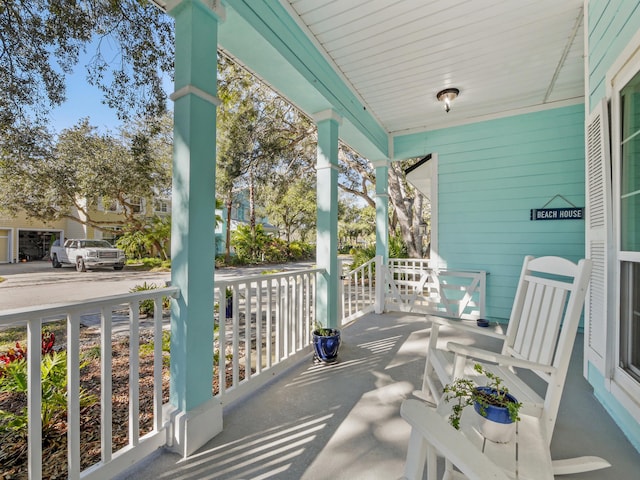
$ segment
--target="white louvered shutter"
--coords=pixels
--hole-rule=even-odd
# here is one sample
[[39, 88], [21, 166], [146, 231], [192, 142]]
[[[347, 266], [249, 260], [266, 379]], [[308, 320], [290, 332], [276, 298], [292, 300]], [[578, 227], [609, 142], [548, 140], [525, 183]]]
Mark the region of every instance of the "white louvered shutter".
[[585, 376], [588, 361], [604, 375], [607, 344], [607, 321], [608, 304], [612, 299], [607, 295], [610, 284], [608, 264], [613, 260], [612, 250], [611, 173], [609, 123], [607, 100], [603, 99], [597, 106], [587, 120], [586, 133], [586, 218], [585, 228], [586, 256], [592, 260], [593, 266], [590, 285], [585, 306], [585, 328], [584, 337], [585, 341], [584, 356]]

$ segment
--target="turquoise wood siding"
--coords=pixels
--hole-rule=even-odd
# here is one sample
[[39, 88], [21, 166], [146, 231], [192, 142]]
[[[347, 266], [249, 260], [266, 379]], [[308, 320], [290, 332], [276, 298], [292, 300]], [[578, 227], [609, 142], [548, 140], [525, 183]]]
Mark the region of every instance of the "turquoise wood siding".
[[[508, 319], [522, 262], [525, 255], [556, 255], [576, 261], [584, 257], [584, 221], [530, 221], [530, 209], [543, 207], [558, 193], [577, 206], [584, 208], [584, 106], [578, 105], [397, 138], [393, 148], [396, 153], [403, 152], [413, 156], [438, 153], [439, 254], [450, 269], [488, 270], [487, 287], [487, 316], [499, 319]], [[565, 201], [557, 198], [548, 207], [569, 207]]]
[[588, 37], [589, 49], [589, 107], [586, 111], [591, 111], [598, 101], [606, 96], [606, 87], [605, 83], [607, 71], [636, 33], [640, 24], [640, 0], [627, 0], [614, 2], [602, 0], [589, 2], [588, 19], [589, 33]]

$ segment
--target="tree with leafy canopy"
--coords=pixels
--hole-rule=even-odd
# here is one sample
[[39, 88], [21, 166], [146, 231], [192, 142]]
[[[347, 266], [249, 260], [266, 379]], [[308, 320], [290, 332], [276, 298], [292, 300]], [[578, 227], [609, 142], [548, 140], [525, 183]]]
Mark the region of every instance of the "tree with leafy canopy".
[[162, 87], [163, 78], [173, 75], [174, 43], [173, 20], [148, 0], [119, 0], [115, 1], [87, 0], [80, 2], [63, 2], [59, 0], [14, 0], [0, 2], [0, 83], [3, 87], [0, 91], [0, 134], [18, 144], [22, 140], [20, 132], [23, 128], [46, 127], [51, 108], [62, 104], [66, 98], [66, 78], [77, 64], [83, 51], [92, 55], [87, 67], [87, 81], [102, 91], [104, 103], [115, 109], [120, 119], [125, 120], [138, 116], [158, 117], [166, 111], [166, 94]]
[[358, 244], [358, 240], [363, 239], [369, 239], [375, 235], [375, 218], [376, 214], [375, 209], [368, 204], [364, 206], [358, 205], [354, 202], [345, 202], [343, 199], [339, 213], [338, 233], [341, 243], [348, 244], [354, 246]]
[[[428, 219], [428, 214], [423, 196], [418, 192], [407, 182], [404, 170], [416, 160], [392, 161], [388, 171], [388, 187], [390, 206], [389, 231], [391, 235], [400, 234], [407, 248], [407, 254], [413, 258], [421, 258], [423, 254], [423, 237], [424, 233], [422, 227]], [[375, 191], [375, 172], [371, 163], [346, 145], [341, 144], [339, 151], [340, 166], [339, 187], [344, 191], [362, 199], [371, 207], [375, 208], [375, 202], [373, 198]]]
[[292, 243], [293, 235], [297, 233], [300, 239], [305, 241], [308, 232], [316, 227], [316, 192], [314, 179], [309, 177], [299, 177], [291, 179], [287, 176], [271, 189], [266, 189], [263, 197], [265, 202], [265, 209], [270, 222], [284, 233], [287, 244]]
[[[217, 115], [218, 145], [216, 181], [217, 189], [226, 206], [227, 224], [230, 224], [233, 201], [239, 191], [246, 190], [249, 203], [249, 223], [252, 234], [256, 233], [256, 200], [261, 189], [270, 189], [279, 174], [295, 175], [298, 167], [307, 163], [300, 163], [299, 156], [308, 155], [312, 149], [314, 128], [306, 117], [285, 100], [228, 57], [223, 51], [218, 54], [218, 94], [222, 102]], [[227, 262], [230, 256], [230, 233], [227, 231]]]

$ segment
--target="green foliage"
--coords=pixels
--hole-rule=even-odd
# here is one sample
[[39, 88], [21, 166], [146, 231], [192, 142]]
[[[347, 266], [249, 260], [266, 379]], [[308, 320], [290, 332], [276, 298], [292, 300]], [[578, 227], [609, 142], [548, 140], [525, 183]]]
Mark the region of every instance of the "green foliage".
[[407, 258], [407, 248], [401, 236], [390, 235], [389, 240], [389, 258]]
[[265, 233], [262, 225], [258, 224], [255, 228], [255, 232], [253, 234], [249, 225], [239, 225], [236, 231], [232, 232], [232, 244], [235, 250], [237, 258], [247, 262], [256, 262], [261, 261], [261, 253], [265, 251], [265, 247], [270, 243], [270, 237]]
[[296, 261], [302, 260], [309, 259], [313, 258], [315, 254], [315, 246], [304, 242], [294, 241], [289, 244], [289, 258]]
[[269, 263], [279, 263], [286, 262], [288, 258], [288, 249], [285, 241], [274, 237], [270, 237], [262, 249], [262, 251], [257, 253], [262, 257], [262, 261]]
[[[163, 330], [162, 333], [161, 343], [162, 347], [162, 351], [166, 353], [170, 353], [170, 344], [171, 334], [170, 330]], [[152, 341], [142, 344], [139, 349], [141, 354], [150, 354], [154, 352], [155, 344], [153, 340]]]
[[351, 253], [352, 257], [351, 270], [355, 269], [364, 264], [375, 257], [376, 253], [376, 249], [375, 244], [367, 247], [360, 247], [352, 249], [350, 253]]
[[339, 201], [339, 215], [338, 232], [339, 238], [342, 244], [356, 244], [360, 241], [373, 241], [375, 238], [375, 209], [368, 205], [363, 207], [341, 201]]
[[[85, 119], [81, 119], [74, 127], [63, 130], [54, 142], [52, 138], [36, 138], [32, 142], [40, 142], [37, 149], [33, 146], [21, 155], [15, 155], [0, 148], [0, 177], [6, 179], [0, 192], [0, 208], [12, 214], [22, 211], [28, 216], [38, 220], [51, 222], [63, 218], [79, 218], [73, 211], [79, 207], [78, 199], [87, 199], [88, 205], [82, 211], [83, 223], [99, 229], [109, 230], [116, 226], [122, 227], [125, 232], [142, 232], [142, 239], [130, 243], [140, 245], [147, 241], [160, 251], [164, 249], [157, 238], [154, 220], [148, 224], [140, 218], [138, 211], [140, 200], [154, 191], [167, 192], [171, 185], [171, 148], [158, 139], [164, 133], [154, 129], [147, 123], [131, 126], [120, 134], [101, 133]], [[99, 207], [110, 208], [115, 207], [125, 219], [104, 221]], [[18, 192], [30, 191], [27, 201], [18, 201]]]
[[171, 270], [171, 259], [163, 260], [159, 258], [155, 257], [146, 257], [138, 259], [127, 259], [127, 265], [137, 266], [141, 265], [143, 269], [154, 270]]
[[272, 179], [273, 185], [263, 193], [262, 197], [265, 204], [265, 208], [270, 222], [283, 232], [285, 240], [290, 243], [294, 234], [299, 234], [303, 239], [311, 229], [315, 229], [317, 214], [315, 177], [303, 176], [292, 180], [289, 175], [276, 176]]
[[115, 246], [123, 250], [128, 258], [127, 263], [129, 260], [138, 260], [149, 254], [149, 242], [145, 235], [142, 231], [131, 231], [125, 233], [116, 240]]
[[[352, 248], [350, 252], [352, 256], [353, 260], [351, 265], [351, 269], [355, 269], [373, 259], [376, 255], [376, 245], [371, 245], [366, 247], [362, 247]], [[389, 258], [407, 258], [407, 252], [406, 247], [401, 237], [392, 235], [389, 238]]]
[[[58, 422], [64, 420], [67, 410], [67, 356], [65, 350], [44, 356], [41, 363], [42, 389], [42, 413], [43, 435], [51, 431]], [[24, 358], [3, 366], [3, 374], [0, 378], [0, 392], [13, 393], [27, 396], [27, 364]], [[27, 410], [25, 406], [20, 413], [5, 411], [0, 411], [0, 432], [10, 430], [16, 431], [26, 436], [27, 431]], [[82, 408], [97, 403], [97, 397], [88, 394], [85, 389], [80, 389], [80, 404]], [[82, 363], [80, 369], [87, 365]]]
[[445, 386], [443, 390], [444, 394], [443, 400], [447, 402], [455, 401], [449, 420], [450, 424], [456, 429], [460, 429], [460, 420], [465, 407], [473, 405], [477, 402], [480, 407], [480, 415], [487, 416], [486, 409], [489, 405], [507, 408], [512, 421], [519, 421], [519, 410], [522, 406], [521, 403], [511, 401], [507, 396], [509, 390], [503, 384], [503, 380], [494, 374], [486, 370], [479, 364], [475, 364], [474, 369], [478, 374], [483, 375], [487, 378], [487, 387], [491, 388], [496, 393], [492, 394], [488, 394], [478, 390], [474, 382], [468, 379], [462, 378], [457, 378], [451, 383]]
[[100, 359], [101, 355], [101, 348], [99, 344], [95, 344], [88, 348], [82, 352], [82, 358], [86, 360], [95, 360]]
[[[155, 306], [155, 303], [153, 299], [146, 299], [139, 302], [139, 314], [148, 316], [153, 315]], [[154, 283], [147, 283], [146, 281], [142, 284], [136, 285], [128, 291], [132, 293], [152, 290], [160, 288], [159, 286]], [[170, 297], [163, 296], [162, 303], [163, 308], [169, 308], [170, 304]]]

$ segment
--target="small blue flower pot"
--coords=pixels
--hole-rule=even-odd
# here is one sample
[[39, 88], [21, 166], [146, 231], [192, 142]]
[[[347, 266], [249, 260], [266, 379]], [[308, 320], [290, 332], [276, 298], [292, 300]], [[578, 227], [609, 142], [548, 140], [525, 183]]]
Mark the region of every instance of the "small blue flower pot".
[[[481, 405], [475, 401], [474, 406], [475, 411], [489, 420], [498, 423], [506, 424], [513, 423], [509, 414], [509, 410], [505, 407], [489, 405], [484, 408], [485, 414], [484, 416], [481, 412]], [[494, 393], [497, 390], [484, 386], [480, 386], [475, 389], [489, 394]], [[506, 397], [510, 402], [517, 403], [517, 399], [507, 392]]]

